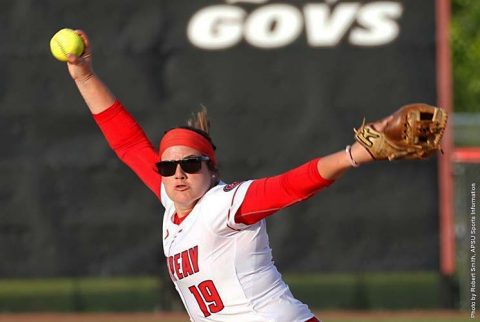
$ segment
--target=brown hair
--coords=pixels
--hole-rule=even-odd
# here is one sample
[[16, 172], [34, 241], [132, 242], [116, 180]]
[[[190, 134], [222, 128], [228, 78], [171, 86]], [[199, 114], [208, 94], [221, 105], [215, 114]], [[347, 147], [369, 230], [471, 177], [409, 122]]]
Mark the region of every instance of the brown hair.
[[210, 122], [208, 118], [207, 108], [206, 107], [202, 105], [202, 109], [196, 113], [192, 113], [192, 117], [191, 118], [187, 120], [187, 125], [193, 128], [199, 129], [203, 131], [208, 134], [210, 133]]
[[[210, 132], [211, 124], [208, 118], [208, 114], [207, 109], [204, 105], [201, 105], [201, 110], [195, 113], [192, 112], [192, 116], [187, 120], [187, 126], [182, 128], [186, 128], [194, 131], [204, 136], [211, 143], [214, 150], [216, 150], [216, 146], [214, 145], [212, 140], [210, 136]], [[217, 166], [212, 164], [209, 160], [208, 165], [209, 169], [211, 170], [213, 175], [212, 180], [212, 185], [218, 184], [219, 180], [219, 171]]]

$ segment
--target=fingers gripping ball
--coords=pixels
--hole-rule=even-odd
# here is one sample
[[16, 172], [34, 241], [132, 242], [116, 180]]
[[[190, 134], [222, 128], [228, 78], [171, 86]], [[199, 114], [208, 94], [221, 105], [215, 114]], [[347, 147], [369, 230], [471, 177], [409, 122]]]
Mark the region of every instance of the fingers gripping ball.
[[68, 60], [67, 54], [73, 54], [80, 57], [83, 53], [85, 48], [85, 45], [81, 37], [72, 29], [64, 28], [59, 31], [51, 38], [50, 45], [51, 53], [57, 60], [65, 62]]
[[417, 103], [404, 106], [395, 112], [390, 120], [382, 131], [378, 131], [372, 124], [362, 124], [359, 129], [354, 130], [355, 134], [355, 138], [371, 155], [375, 160], [414, 159], [422, 159], [427, 158], [434, 154], [436, 151], [441, 150], [440, 143], [446, 127], [448, 115], [446, 111], [440, 108], [424, 104]]

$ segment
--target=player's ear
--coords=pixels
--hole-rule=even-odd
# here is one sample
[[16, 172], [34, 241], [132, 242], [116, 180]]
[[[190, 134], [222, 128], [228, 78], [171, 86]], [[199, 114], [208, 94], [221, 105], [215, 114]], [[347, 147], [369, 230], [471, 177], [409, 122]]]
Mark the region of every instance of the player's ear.
[[211, 161], [208, 161], [207, 164], [208, 168], [210, 172], [212, 181], [212, 185], [216, 185], [220, 181], [219, 176], [219, 172], [218, 168], [215, 167]]

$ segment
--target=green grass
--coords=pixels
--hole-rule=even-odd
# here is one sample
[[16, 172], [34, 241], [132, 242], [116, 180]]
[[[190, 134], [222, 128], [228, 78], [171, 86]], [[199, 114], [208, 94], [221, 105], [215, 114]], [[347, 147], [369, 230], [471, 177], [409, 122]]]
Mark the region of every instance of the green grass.
[[[0, 312], [150, 312], [163, 307], [161, 297], [169, 294], [162, 286], [158, 278], [152, 277], [117, 277], [115, 278], [78, 278], [26, 279], [8, 279], [0, 280]], [[329, 310], [343, 310], [347, 309], [372, 310], [440, 309], [440, 279], [436, 272], [425, 272], [409, 273], [327, 274], [286, 274], [284, 278], [295, 296], [314, 309]]]
[[157, 279], [150, 277], [131, 277], [127, 278], [91, 278], [69, 279], [64, 278], [0, 280], [0, 311], [7, 312], [38, 311], [67, 312], [78, 311], [149, 311], [157, 305], [159, 300], [159, 283]]
[[285, 279], [295, 296], [307, 303], [312, 307], [323, 309], [373, 309], [378, 310], [401, 309], [431, 309], [440, 308], [440, 280], [438, 274], [433, 272], [413, 272], [409, 273], [380, 273], [356, 274], [320, 274], [286, 275]]

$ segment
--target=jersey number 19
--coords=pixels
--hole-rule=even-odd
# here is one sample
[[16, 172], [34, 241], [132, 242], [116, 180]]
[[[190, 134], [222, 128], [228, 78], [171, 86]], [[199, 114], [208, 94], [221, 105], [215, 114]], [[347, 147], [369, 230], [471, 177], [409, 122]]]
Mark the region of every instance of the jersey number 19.
[[189, 287], [190, 292], [193, 294], [199, 306], [205, 317], [207, 317], [214, 313], [220, 312], [224, 307], [224, 305], [212, 280], [207, 280], [202, 282], [197, 286], [194, 285]]

